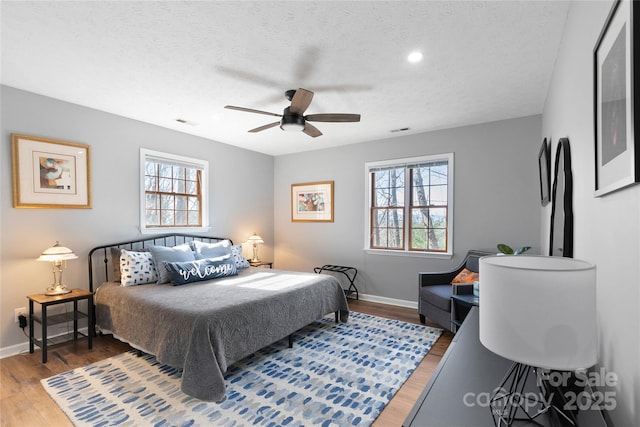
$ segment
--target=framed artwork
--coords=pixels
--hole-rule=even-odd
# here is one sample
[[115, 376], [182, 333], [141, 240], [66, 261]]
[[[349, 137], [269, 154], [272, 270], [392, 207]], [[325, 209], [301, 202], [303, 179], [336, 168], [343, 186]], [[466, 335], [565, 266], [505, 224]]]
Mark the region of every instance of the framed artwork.
[[318, 182], [295, 184], [291, 185], [291, 212], [293, 222], [334, 222], [334, 207], [333, 203], [334, 195], [334, 181], [325, 181], [323, 182]]
[[89, 145], [17, 134], [12, 134], [13, 198], [13, 207], [18, 208], [91, 208], [90, 177], [90, 149]]
[[547, 139], [545, 138], [542, 143], [539, 153], [538, 157], [539, 175], [540, 187], [541, 203], [543, 206], [549, 203], [550, 199], [550, 146], [547, 142]]
[[595, 196], [599, 197], [636, 183], [640, 181], [639, 158], [640, 152], [636, 143], [635, 130], [640, 124], [640, 112], [636, 103], [635, 85], [640, 82], [640, 64], [635, 61], [640, 54], [640, 38], [635, 37], [634, 24], [640, 21], [639, 10], [632, 1], [618, 1], [614, 3], [594, 49], [594, 107], [595, 139]]

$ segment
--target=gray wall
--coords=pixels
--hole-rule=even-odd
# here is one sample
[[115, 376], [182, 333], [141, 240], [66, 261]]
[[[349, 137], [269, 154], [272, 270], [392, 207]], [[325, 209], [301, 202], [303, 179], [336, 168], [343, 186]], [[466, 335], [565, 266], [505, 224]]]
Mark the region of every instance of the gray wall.
[[[273, 240], [273, 157], [94, 110], [2, 86], [1, 91], [2, 118], [1, 123], [0, 178], [1, 182], [0, 207], [1, 220], [0, 349], [26, 341], [13, 318], [14, 308], [27, 307], [26, 295], [44, 292], [51, 281], [51, 264], [35, 261], [40, 253], [58, 240], [77, 254], [80, 259], [68, 262], [64, 281], [71, 287], [88, 288], [87, 253], [94, 246], [139, 237], [139, 151], [140, 147], [209, 160], [210, 210], [210, 235], [231, 237], [235, 243], [243, 243], [255, 230], [266, 242], [260, 249], [262, 258], [272, 258]], [[91, 146], [93, 209], [16, 209], [12, 207], [11, 133], [19, 133], [87, 144]]]
[[[574, 257], [597, 264], [597, 314], [599, 338], [599, 365], [607, 371], [615, 373], [618, 379], [617, 385], [609, 390], [614, 393], [616, 408], [609, 413], [614, 426], [640, 426], [640, 420], [640, 290], [640, 189], [638, 185], [594, 199], [595, 173], [594, 169], [593, 76], [593, 50], [612, 3], [605, 2], [572, 2], [570, 8], [560, 49], [543, 114], [543, 135], [552, 137], [555, 145], [560, 137], [570, 138], [574, 181]], [[540, 244], [548, 245], [549, 206], [541, 212], [541, 221], [544, 225]]]
[[[315, 265], [332, 264], [354, 266], [359, 270], [358, 288], [367, 298], [410, 306], [417, 306], [417, 272], [422, 271], [440, 271], [459, 263], [469, 249], [495, 249], [496, 244], [502, 242], [514, 245], [532, 245], [537, 252], [540, 232], [540, 211], [537, 157], [540, 144], [541, 116], [533, 116], [458, 128], [405, 136], [329, 149], [276, 157], [274, 186], [275, 196], [275, 261], [278, 268], [311, 271]], [[366, 191], [365, 162], [441, 153], [453, 152], [455, 165], [454, 184], [454, 259], [438, 259], [367, 254], [364, 250], [365, 195]], [[291, 222], [290, 184], [335, 180], [335, 223], [307, 223]]]

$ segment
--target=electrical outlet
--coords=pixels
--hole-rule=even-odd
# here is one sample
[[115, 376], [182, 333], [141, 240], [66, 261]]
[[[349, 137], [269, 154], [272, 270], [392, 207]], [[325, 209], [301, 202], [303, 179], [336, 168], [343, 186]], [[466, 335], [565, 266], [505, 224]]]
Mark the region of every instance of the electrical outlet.
[[14, 309], [14, 323], [18, 323], [19, 321], [19, 316], [22, 315], [26, 317], [26, 308], [24, 307], [20, 307], [22, 308], [18, 308]]

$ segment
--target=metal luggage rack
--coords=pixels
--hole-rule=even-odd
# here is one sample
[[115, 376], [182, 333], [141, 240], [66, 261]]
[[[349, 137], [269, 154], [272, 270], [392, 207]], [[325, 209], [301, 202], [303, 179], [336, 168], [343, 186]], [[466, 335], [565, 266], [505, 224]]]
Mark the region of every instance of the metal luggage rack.
[[315, 267], [314, 272], [318, 274], [322, 273], [324, 271], [341, 273], [345, 275], [349, 282], [349, 287], [346, 289], [344, 289], [345, 295], [348, 297], [355, 293], [356, 300], [359, 300], [359, 295], [358, 290], [354, 283], [357, 275], [357, 269], [353, 267], [326, 264], [321, 267]]

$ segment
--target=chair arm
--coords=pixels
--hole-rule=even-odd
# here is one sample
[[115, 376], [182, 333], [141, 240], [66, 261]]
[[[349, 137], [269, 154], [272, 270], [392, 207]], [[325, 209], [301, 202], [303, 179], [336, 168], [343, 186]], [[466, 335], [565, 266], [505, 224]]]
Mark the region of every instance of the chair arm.
[[424, 272], [418, 273], [419, 277], [419, 286], [430, 286], [435, 285], [450, 284], [451, 282], [458, 274], [465, 267], [463, 266], [455, 270], [443, 272]]

